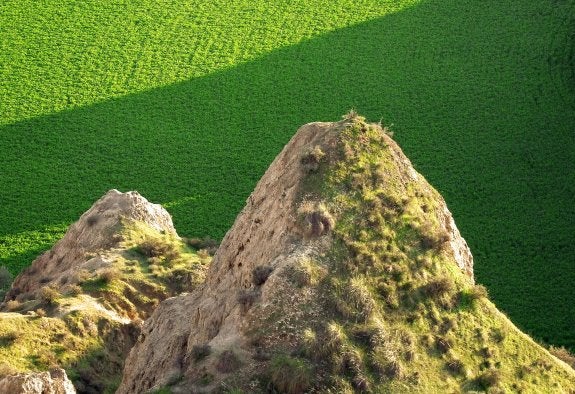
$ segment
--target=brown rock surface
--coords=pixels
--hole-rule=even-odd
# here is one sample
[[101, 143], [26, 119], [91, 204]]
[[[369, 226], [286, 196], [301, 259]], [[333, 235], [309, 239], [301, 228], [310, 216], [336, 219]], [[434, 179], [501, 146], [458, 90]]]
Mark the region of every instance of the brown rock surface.
[[68, 378], [65, 371], [59, 368], [48, 372], [41, 372], [12, 375], [0, 379], [0, 393], [13, 394], [75, 394], [76, 392], [72, 383]]
[[[165, 300], [145, 323], [139, 340], [130, 353], [118, 393], [140, 393], [172, 384], [174, 392], [190, 390], [200, 392], [214, 386], [201, 387], [192, 383], [205, 376], [217, 377], [228, 372], [221, 365], [223, 351], [232, 351], [248, 375], [257, 373], [257, 365], [253, 361], [254, 356], [250, 347], [259, 321], [271, 317], [276, 302], [299, 303], [317, 296], [311, 289], [295, 300], [283, 274], [308, 256], [325, 254], [332, 241], [329, 235], [308, 239], [298, 225], [297, 206], [301, 199], [302, 186], [306, 179], [306, 166], [302, 166], [302, 155], [318, 147], [329, 155], [335, 155], [339, 133], [350, 123], [343, 121], [335, 123], [313, 123], [303, 126], [275, 159], [248, 199], [244, 208], [223, 240], [208, 272], [205, 284], [192, 293]], [[457, 229], [443, 199], [439, 198], [441, 207], [437, 220], [449, 236], [447, 251], [469, 277], [473, 278], [473, 261], [470, 251]], [[385, 141], [391, 148], [395, 173], [406, 182], [415, 179], [425, 187], [432, 189], [415, 170], [396, 144], [385, 134]], [[268, 280], [261, 286], [255, 286], [252, 280], [253, 270], [259, 266], [270, 266], [274, 269]], [[206, 345], [210, 346], [213, 361], [205, 362], [200, 369], [194, 361], [196, 348]], [[275, 316], [277, 326], [288, 324], [291, 316]], [[257, 300], [259, 313], [246, 313], [253, 300]], [[293, 339], [288, 336], [280, 339], [288, 343]], [[322, 313], [311, 311], [310, 316]]]
[[160, 205], [150, 203], [137, 192], [130, 192], [122, 193], [116, 190], [110, 190], [101, 198], [70, 227], [64, 237], [54, 245], [52, 249], [40, 256], [16, 278], [10, 290], [6, 295], [5, 300], [17, 298], [24, 299], [29, 294], [35, 292], [42, 287], [50, 285], [59, 288], [62, 283], [74, 283], [76, 274], [83, 269], [90, 271], [107, 266], [110, 263], [102, 259], [99, 252], [111, 249], [121, 241], [118, 234], [124, 220], [143, 222], [156, 230], [176, 234], [170, 214]]

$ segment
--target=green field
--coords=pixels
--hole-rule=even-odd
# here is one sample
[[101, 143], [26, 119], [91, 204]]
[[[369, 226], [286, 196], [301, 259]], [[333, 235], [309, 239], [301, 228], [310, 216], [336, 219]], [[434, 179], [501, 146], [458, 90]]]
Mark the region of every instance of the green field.
[[574, 61], [575, 4], [572, 0], [474, 1], [469, 0], [353, 1], [297, 0], [268, 2], [260, 0], [193, 2], [118, 1], [82, 2], [3, 1], [0, 5], [0, 260], [15, 274], [62, 235], [66, 227], [109, 189], [135, 190], [169, 208], [180, 235], [223, 237], [266, 167], [303, 122], [338, 119], [352, 107], [372, 121], [393, 124], [394, 135], [418, 170], [443, 194], [475, 256], [477, 281], [488, 286], [493, 301], [526, 331], [545, 341], [575, 347], [575, 308], [573, 304], [575, 273], [575, 90]]

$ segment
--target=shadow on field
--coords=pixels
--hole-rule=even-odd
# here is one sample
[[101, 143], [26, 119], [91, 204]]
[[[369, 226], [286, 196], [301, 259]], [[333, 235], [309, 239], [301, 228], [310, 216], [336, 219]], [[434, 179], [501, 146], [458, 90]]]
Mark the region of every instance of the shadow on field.
[[[219, 73], [82, 108], [21, 122], [0, 128], [3, 149], [0, 197], [0, 237], [52, 224], [73, 221], [109, 188], [138, 190], [151, 201], [168, 203], [180, 234], [223, 237], [262, 173], [301, 123], [337, 120], [352, 107], [372, 121], [392, 122], [396, 137], [418, 169], [443, 193], [475, 255], [477, 280], [488, 285], [494, 299], [522, 326], [559, 344], [575, 345], [575, 309], [569, 306], [575, 280], [573, 238], [575, 232], [574, 111], [573, 77], [569, 62], [568, 22], [560, 8], [539, 2], [488, 2], [432, 0], [383, 18], [347, 28], [274, 52], [259, 59]], [[16, 257], [8, 263], [18, 269], [28, 263]]]

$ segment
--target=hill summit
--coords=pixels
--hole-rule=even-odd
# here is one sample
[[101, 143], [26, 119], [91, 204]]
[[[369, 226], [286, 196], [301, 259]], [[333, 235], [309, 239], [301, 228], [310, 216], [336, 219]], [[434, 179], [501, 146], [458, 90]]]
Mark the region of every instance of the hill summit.
[[128, 356], [118, 393], [138, 393], [161, 390], [168, 392], [269, 392], [292, 393], [315, 392], [457, 392], [461, 391], [568, 392], [575, 390], [575, 372], [517, 329], [488, 299], [486, 289], [473, 283], [473, 258], [441, 196], [419, 175], [383, 126], [367, 123], [353, 112], [337, 123], [312, 123], [301, 127], [267, 170], [221, 244], [203, 282], [191, 292], [164, 301], [144, 323], [141, 334]]

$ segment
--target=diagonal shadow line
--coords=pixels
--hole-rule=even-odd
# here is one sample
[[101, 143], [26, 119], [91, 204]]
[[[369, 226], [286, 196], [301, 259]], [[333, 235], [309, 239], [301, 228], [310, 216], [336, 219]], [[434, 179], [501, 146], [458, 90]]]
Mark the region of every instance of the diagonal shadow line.
[[[571, 133], [575, 126], [572, 83], [560, 60], [554, 63], [555, 49], [543, 46], [534, 38], [549, 32], [538, 30], [542, 23], [528, 23], [557, 16], [540, 14], [536, 2], [524, 9], [514, 5], [432, 0], [382, 18], [332, 32], [223, 72], [78, 109], [24, 121], [0, 128], [3, 151], [0, 196], [0, 234], [9, 234], [74, 220], [109, 188], [136, 189], [152, 201], [175, 202], [170, 209], [179, 232], [185, 235], [223, 236], [265, 169], [301, 123], [319, 120], [336, 120], [352, 106], [370, 119], [392, 122], [400, 143], [419, 169], [444, 194], [477, 258], [477, 277], [490, 279], [496, 296], [512, 294], [517, 286], [536, 288], [538, 279], [532, 272], [545, 271], [547, 261], [557, 261], [556, 268], [571, 282], [574, 274], [565, 267], [575, 257], [568, 245], [575, 230], [575, 212], [572, 206], [574, 172], [565, 170], [575, 161], [575, 151]], [[548, 309], [552, 300], [532, 300], [530, 305]], [[565, 324], [575, 312], [556, 318]], [[546, 210], [536, 220], [530, 212]], [[15, 256], [11, 264], [27, 264]], [[509, 274], [509, 264], [518, 268]]]

